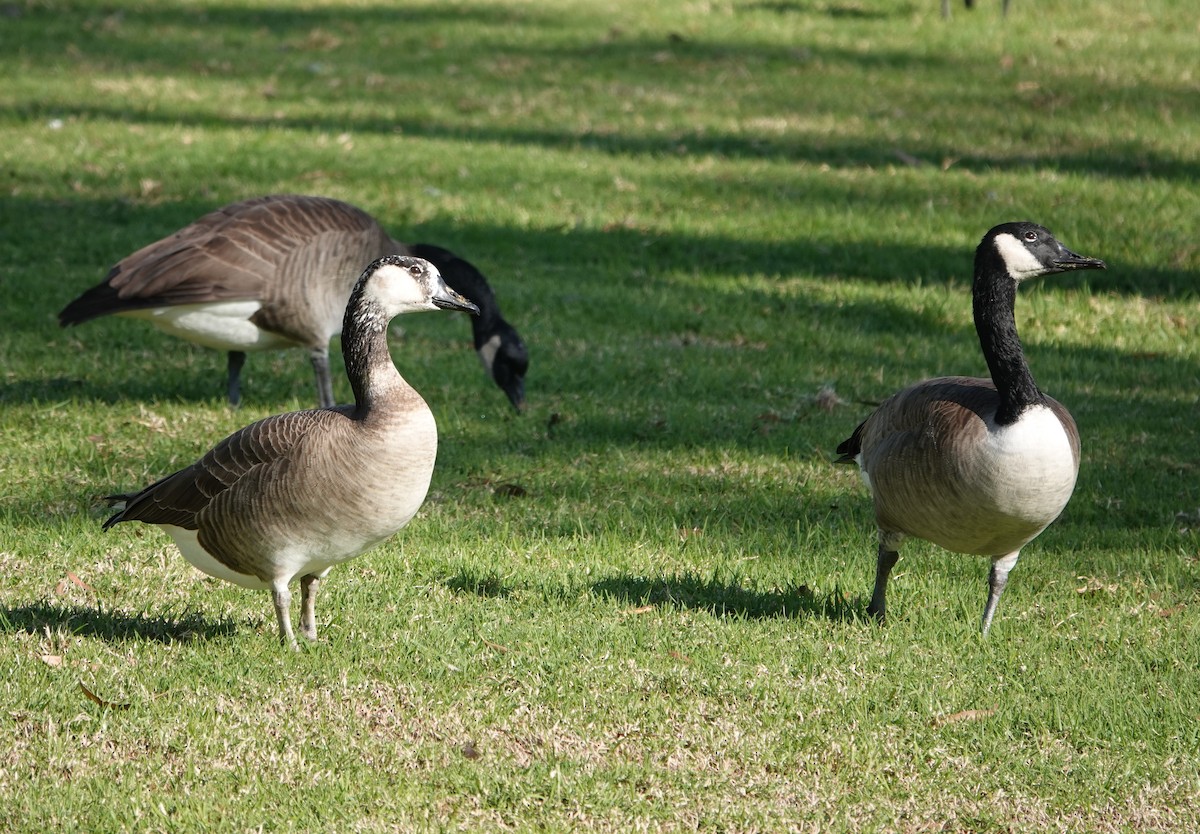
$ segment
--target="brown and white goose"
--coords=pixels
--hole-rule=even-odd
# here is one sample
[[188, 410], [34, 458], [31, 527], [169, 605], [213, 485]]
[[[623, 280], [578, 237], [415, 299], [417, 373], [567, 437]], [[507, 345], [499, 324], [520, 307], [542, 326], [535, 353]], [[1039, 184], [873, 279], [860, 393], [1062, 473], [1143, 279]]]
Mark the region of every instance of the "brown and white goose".
[[984, 236], [976, 251], [972, 292], [974, 321], [991, 378], [943, 377], [920, 382], [890, 397], [838, 447], [838, 463], [857, 463], [873, 497], [878, 534], [877, 574], [868, 612], [883, 620], [887, 582], [905, 537], [926, 539], [950, 551], [992, 557], [989, 592], [981, 624], [986, 635], [1010, 573], [1022, 548], [1061, 514], [1074, 490], [1081, 450], [1076, 425], [1066, 408], [1037, 388], [1018, 338], [1014, 315], [1017, 286], [1027, 279], [1072, 270], [1105, 268], [1103, 261], [1073, 254], [1046, 229], [1029, 221], [997, 225]]
[[472, 319], [475, 347], [486, 371], [519, 412], [524, 398], [523, 380], [529, 363], [526, 349], [516, 330], [503, 318], [491, 287], [478, 268], [443, 248], [424, 244], [409, 246], [392, 239], [374, 218], [356, 207], [334, 199], [301, 195], [273, 195], [237, 202], [211, 212], [167, 238], [148, 245], [118, 262], [101, 283], [81, 294], [58, 314], [62, 327], [113, 314], [147, 320], [164, 332], [204, 346], [228, 352], [228, 399], [235, 406], [240, 400], [240, 372], [248, 351], [303, 347], [310, 351], [321, 408], [335, 404], [328, 362], [328, 342], [338, 334], [354, 278], [362, 264], [387, 254], [410, 254], [434, 262], [448, 285], [478, 305], [482, 315]]
[[423, 259], [391, 254], [370, 264], [353, 287], [342, 326], [342, 345], [355, 404], [276, 415], [251, 424], [221, 441], [197, 462], [137, 492], [109, 498], [124, 506], [104, 523], [104, 530], [127, 520], [158, 525], [173, 538], [183, 556], [202, 572], [247, 588], [271, 590], [282, 642], [297, 646], [290, 620], [290, 581], [299, 576], [302, 593], [301, 632], [310, 639], [316, 638], [315, 602], [319, 581], [333, 566], [362, 554], [404, 527], [424, 502], [438, 449], [435, 418], [422, 398], [398, 373], [387, 347], [387, 324], [400, 313], [439, 308], [477, 313], [476, 306], [446, 286], [437, 269]]

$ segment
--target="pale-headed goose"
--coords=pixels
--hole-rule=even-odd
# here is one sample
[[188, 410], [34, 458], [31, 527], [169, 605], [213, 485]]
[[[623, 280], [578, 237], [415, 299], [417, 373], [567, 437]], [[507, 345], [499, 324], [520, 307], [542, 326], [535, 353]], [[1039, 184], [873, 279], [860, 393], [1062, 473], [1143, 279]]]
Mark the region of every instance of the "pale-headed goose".
[[158, 525], [173, 538], [183, 556], [202, 572], [247, 588], [271, 590], [282, 642], [297, 646], [289, 617], [291, 580], [300, 576], [302, 595], [301, 632], [310, 639], [316, 638], [315, 603], [319, 580], [335, 565], [358, 556], [398, 531], [414, 516], [426, 497], [438, 448], [434, 416], [420, 395], [401, 377], [391, 359], [387, 342], [387, 324], [397, 314], [430, 309], [478, 311], [474, 304], [446, 286], [436, 268], [423, 259], [392, 254], [370, 264], [353, 287], [343, 320], [342, 345], [355, 404], [270, 416], [226, 437], [195, 463], [135, 493], [110, 497], [125, 506], [103, 524], [104, 529], [129, 520]]
[[925, 539], [951, 551], [992, 557], [988, 593], [981, 629], [986, 635], [1010, 572], [1022, 548], [1061, 514], [1073, 492], [1079, 465], [1079, 437], [1073, 418], [1060, 403], [1038, 390], [1018, 338], [1014, 315], [1016, 290], [1023, 280], [1070, 270], [1106, 268], [1103, 261], [1072, 254], [1043, 227], [1027, 221], [997, 225], [984, 236], [976, 251], [972, 292], [974, 321], [991, 378], [942, 377], [918, 383], [890, 397], [837, 448], [840, 463], [857, 463], [873, 497], [879, 539], [875, 587], [867, 610], [881, 621], [884, 617], [886, 586], [903, 540], [909, 536]]
[[116, 263], [103, 282], [81, 294], [58, 314], [61, 326], [76, 325], [101, 316], [115, 314], [147, 320], [166, 333], [228, 353], [228, 399], [234, 406], [240, 401], [240, 371], [248, 351], [303, 347], [309, 350], [316, 379], [319, 407], [335, 404], [328, 362], [328, 341], [338, 334], [353, 280], [362, 264], [387, 254], [410, 254], [430, 260], [442, 273], [448, 285], [480, 307], [481, 315], [472, 321], [475, 346], [487, 372], [519, 412], [523, 399], [523, 381], [528, 365], [527, 351], [515, 329], [503, 319], [488, 281], [473, 265], [442, 248], [426, 245], [408, 246], [392, 239], [372, 216], [353, 206], [331, 198], [297, 195], [273, 195], [237, 202], [215, 210], [168, 237], [143, 248]]

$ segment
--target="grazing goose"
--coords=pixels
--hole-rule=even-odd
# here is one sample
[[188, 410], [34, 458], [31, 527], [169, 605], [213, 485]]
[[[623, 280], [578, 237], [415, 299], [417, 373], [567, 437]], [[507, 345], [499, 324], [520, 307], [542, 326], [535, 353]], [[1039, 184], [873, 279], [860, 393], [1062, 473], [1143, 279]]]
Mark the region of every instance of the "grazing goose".
[[102, 525], [105, 530], [124, 521], [138, 521], [158, 525], [173, 538], [183, 556], [204, 573], [251, 589], [271, 589], [282, 642], [297, 647], [289, 616], [289, 582], [299, 576], [302, 593], [301, 631], [308, 639], [316, 638], [315, 602], [319, 581], [333, 566], [360, 555], [404, 527], [423, 503], [433, 472], [438, 436], [433, 415], [420, 395], [398, 374], [387, 345], [387, 322], [400, 313], [439, 308], [477, 313], [476, 306], [446, 286], [437, 269], [423, 259], [391, 254], [370, 264], [353, 287], [342, 326], [342, 345], [355, 404], [271, 416], [243, 428], [221, 441], [197, 462], [135, 493], [109, 497], [122, 508]]
[[103, 282], [81, 294], [58, 314], [61, 326], [76, 325], [101, 316], [115, 314], [147, 320], [165, 332], [203, 346], [228, 351], [228, 400], [235, 407], [240, 400], [240, 372], [248, 351], [307, 347], [313, 364], [320, 408], [334, 405], [328, 360], [328, 342], [338, 333], [355, 274], [362, 264], [389, 253], [410, 254], [430, 260], [442, 273], [448, 285], [477, 304], [482, 314], [473, 324], [475, 346], [486, 370], [519, 412], [528, 362], [526, 349], [515, 329], [504, 320], [486, 278], [470, 263], [439, 247], [424, 245], [409, 247], [392, 239], [374, 218], [352, 205], [329, 198], [295, 195], [273, 195], [241, 201], [215, 210], [163, 240], [148, 245], [118, 262]]
[[857, 463], [873, 496], [878, 533], [877, 574], [868, 612], [883, 620], [887, 582], [903, 539], [913, 535], [952, 551], [992, 557], [988, 594], [981, 629], [986, 635], [1010, 571], [1018, 560], [1020, 549], [1059, 516], [1072, 494], [1079, 466], [1079, 437], [1073, 418], [1062, 405], [1039, 390], [1026, 361], [1016, 330], [1014, 311], [1017, 285], [1030, 278], [1072, 270], [1106, 268], [1102, 260], [1079, 256], [1066, 249], [1045, 228], [1027, 221], [998, 225], [985, 235], [976, 251], [972, 292], [974, 321], [991, 378], [944, 377], [920, 382], [890, 397], [837, 448], [840, 463]]

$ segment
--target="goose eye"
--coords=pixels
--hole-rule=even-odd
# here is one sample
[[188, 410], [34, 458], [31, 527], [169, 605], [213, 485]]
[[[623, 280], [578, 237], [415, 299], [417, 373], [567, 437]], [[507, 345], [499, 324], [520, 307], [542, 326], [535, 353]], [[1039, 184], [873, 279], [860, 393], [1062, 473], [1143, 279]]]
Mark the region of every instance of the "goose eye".
[[413, 265], [409, 267], [410, 274], [415, 278], [419, 278], [421, 274], [421, 267]]
[[1024, 238], [1028, 241], [1032, 242], [1037, 240], [1038, 236], [1036, 232], [1032, 231], [1028, 231], [1024, 234]]

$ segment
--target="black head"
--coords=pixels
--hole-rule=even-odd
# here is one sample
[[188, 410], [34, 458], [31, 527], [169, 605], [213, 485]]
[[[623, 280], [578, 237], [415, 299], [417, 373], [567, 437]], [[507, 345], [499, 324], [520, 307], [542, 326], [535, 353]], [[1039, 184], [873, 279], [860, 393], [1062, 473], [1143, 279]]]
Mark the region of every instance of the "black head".
[[474, 265], [450, 251], [432, 244], [413, 244], [407, 248], [411, 254], [428, 260], [436, 266], [449, 286], [478, 305], [481, 314], [472, 319], [474, 346], [486, 371], [498, 387], [502, 389], [516, 410], [520, 412], [524, 399], [524, 379], [528, 366], [528, 352], [517, 331], [502, 316], [492, 288], [486, 278]]
[[1045, 275], [1080, 269], [1103, 269], [1107, 267], [1102, 260], [1078, 255], [1067, 249], [1045, 227], [1025, 221], [1001, 224], [988, 231], [977, 249], [976, 258], [977, 267], [995, 263], [1016, 282]]
[[478, 351], [481, 360], [495, 382], [505, 393], [515, 409], [520, 412], [524, 399], [524, 379], [528, 366], [528, 353], [516, 330], [501, 319], [501, 325], [492, 336]]

